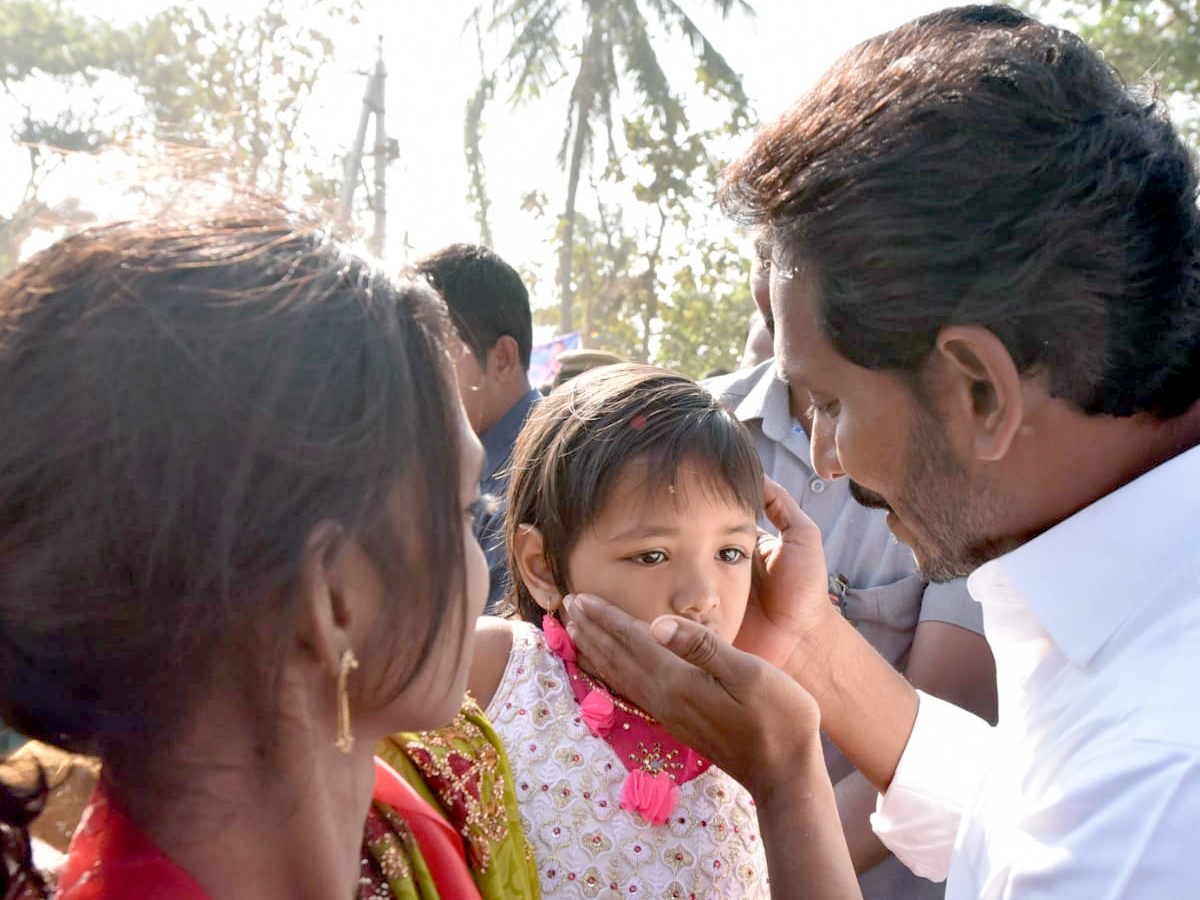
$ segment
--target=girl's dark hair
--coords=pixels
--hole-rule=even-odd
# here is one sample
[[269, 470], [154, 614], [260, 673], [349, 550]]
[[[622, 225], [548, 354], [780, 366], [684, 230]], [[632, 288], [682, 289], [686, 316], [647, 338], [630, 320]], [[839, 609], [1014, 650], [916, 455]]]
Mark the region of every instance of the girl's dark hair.
[[944, 326], [980, 324], [1001, 338], [1021, 373], [1044, 373], [1053, 392], [1088, 414], [1123, 416], [1146, 412], [1163, 418], [1181, 414], [1200, 398], [1200, 214], [1194, 161], [1158, 101], [1126, 86], [1116, 71], [1078, 37], [1001, 6], [970, 6], [933, 13], [862, 43], [843, 56], [805, 98], [757, 135], [749, 151], [727, 171], [722, 189], [723, 207], [742, 222], [763, 230], [780, 264], [803, 269], [816, 282], [819, 318], [826, 337], [842, 356], [863, 367], [918, 374]]
[[535, 525], [543, 534], [546, 560], [559, 592], [570, 592], [566, 562], [579, 536], [603, 511], [615, 482], [631, 461], [645, 462], [646, 496], [672, 483], [682, 462], [698, 464], [711, 480], [712, 486], [754, 512], [762, 507], [762, 469], [749, 432], [707, 390], [689, 378], [654, 367], [636, 364], [618, 364], [591, 369], [553, 391], [532, 409], [513, 448], [505, 528], [506, 545], [512, 584], [507, 608], [529, 622], [539, 623], [543, 612], [524, 585], [516, 559], [515, 536], [521, 525]]
[[[421, 668], [447, 622], [453, 621], [463, 576], [457, 403], [443, 343], [449, 324], [441, 300], [424, 284], [388, 279], [316, 229], [265, 205], [252, 211], [181, 223], [130, 222], [89, 230], [52, 246], [0, 280], [0, 715], [20, 732], [60, 747], [133, 766], [170, 741], [220, 663], [263, 708], [257, 739], [272, 747], [277, 678], [298, 611], [293, 584], [307, 552], [333, 552], [348, 537], [364, 545], [393, 589], [376, 635], [378, 659], [392, 647], [394, 663], [354, 680], [355, 695], [376, 704], [400, 691]], [[11, 791], [0, 802], [3, 820], [23, 835], [22, 805]], [[307, 546], [315, 525], [336, 521], [341, 534], [320, 547]], [[0, 880], [28, 866], [18, 853]], [[402, 524], [386, 513], [400, 504], [409, 516]]]

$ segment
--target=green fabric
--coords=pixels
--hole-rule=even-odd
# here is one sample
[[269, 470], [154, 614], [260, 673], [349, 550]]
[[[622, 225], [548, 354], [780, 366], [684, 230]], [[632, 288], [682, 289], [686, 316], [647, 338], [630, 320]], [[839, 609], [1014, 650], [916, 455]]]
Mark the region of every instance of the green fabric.
[[[521, 825], [510, 765], [502, 741], [477, 703], [468, 695], [459, 716], [448, 727], [428, 732], [395, 734], [384, 741], [375, 752], [404, 778], [462, 835], [470, 869], [483, 900], [540, 900], [539, 874]], [[427, 900], [423, 894], [397, 896], [411, 897]]]
[[369, 859], [364, 862], [364, 877], [369, 880], [370, 890], [362, 892], [367, 896], [391, 898], [395, 900], [450, 900], [441, 898], [414, 837], [402, 818], [392, 808], [380, 803], [373, 803], [364, 846]]

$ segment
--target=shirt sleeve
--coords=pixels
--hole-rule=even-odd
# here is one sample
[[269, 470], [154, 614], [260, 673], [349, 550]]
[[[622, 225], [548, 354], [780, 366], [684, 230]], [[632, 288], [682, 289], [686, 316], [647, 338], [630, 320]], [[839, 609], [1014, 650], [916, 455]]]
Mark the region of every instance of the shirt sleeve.
[[916, 874], [933, 881], [945, 880], [963, 811], [974, 794], [988, 757], [993, 730], [985, 721], [950, 703], [919, 691], [919, 707], [914, 726], [887, 792], [881, 795], [871, 819], [872, 827], [886, 847]]
[[942, 622], [958, 626], [977, 634], [983, 634], [983, 616], [982, 607], [968, 592], [965, 579], [958, 579], [949, 582], [928, 584], [924, 592], [918, 621], [931, 621]]

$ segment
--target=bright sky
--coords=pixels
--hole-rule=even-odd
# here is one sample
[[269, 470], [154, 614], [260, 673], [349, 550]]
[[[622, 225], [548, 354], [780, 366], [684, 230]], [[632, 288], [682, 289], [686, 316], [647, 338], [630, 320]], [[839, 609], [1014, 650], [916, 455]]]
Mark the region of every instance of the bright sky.
[[[463, 149], [463, 110], [480, 77], [473, 35], [462, 36], [462, 25], [474, 4], [461, 0], [422, 4], [373, 4], [385, 12], [364, 15], [364, 22], [383, 34], [388, 78], [388, 131], [400, 141], [402, 158], [388, 175], [396, 187], [390, 206], [397, 229], [406, 229], [416, 254], [455, 240], [478, 240], [478, 232], [464, 199], [467, 181]], [[722, 23], [700, 0], [682, 0], [712, 42], [740, 73], [761, 121], [770, 120], [788, 105], [843, 51], [860, 40], [947, 3], [936, 0], [751, 0], [759, 14], [755, 23], [736, 18]], [[545, 228], [519, 209], [520, 197], [533, 186], [545, 190], [556, 213], [565, 195], [565, 178], [554, 162], [564, 129], [565, 95], [546, 100], [536, 109], [511, 110], [499, 95], [491, 108], [484, 143], [496, 250], [515, 261], [531, 252], [554, 253], [541, 243]], [[691, 66], [684, 62], [673, 82], [678, 90], [690, 76]], [[364, 60], [370, 60], [373, 47], [363, 46]], [[352, 135], [353, 122], [343, 127]]]
[[[376, 35], [382, 35], [387, 71], [387, 122], [389, 135], [399, 141], [400, 159], [389, 168], [389, 237], [387, 255], [396, 263], [454, 241], [478, 241], [479, 233], [466, 200], [467, 177], [463, 151], [463, 112], [481, 74], [473, 34], [463, 27], [475, 3], [468, 0], [398, 3], [393, 0], [366, 0], [357, 33], [339, 37], [341, 60], [329, 69], [310, 109], [315, 138], [330, 145], [322, 150], [327, 157], [346, 152], [352, 143], [366, 83], [365, 72], [374, 67]], [[948, 3], [929, 0], [750, 0], [759, 14], [754, 22], [737, 17], [722, 23], [703, 0], [679, 0], [735, 69], [743, 73], [746, 88], [761, 121], [768, 121], [784, 109], [843, 51], [862, 39]], [[521, 196], [534, 187], [547, 193], [552, 211], [561, 209], [565, 178], [554, 163], [564, 127], [565, 95], [552, 95], [533, 108], [513, 110], [502, 93], [489, 109], [484, 146], [496, 249], [514, 264], [541, 265], [551, 274], [556, 251], [547, 241], [547, 226], [519, 208]], [[678, 91], [690, 80], [692, 68], [680, 38], [674, 37], [675, 48], [659, 52], [666, 65], [674, 54], [682, 64], [668, 70]], [[126, 0], [118, 6], [122, 17], [137, 17], [166, 5], [166, 0]], [[245, 8], [259, 0], [209, 0], [207, 6], [214, 14]], [[542, 306], [554, 302], [549, 283], [534, 299]], [[493, 45], [490, 56], [494, 63], [501, 51]], [[117, 15], [86, 4], [93, 13]]]

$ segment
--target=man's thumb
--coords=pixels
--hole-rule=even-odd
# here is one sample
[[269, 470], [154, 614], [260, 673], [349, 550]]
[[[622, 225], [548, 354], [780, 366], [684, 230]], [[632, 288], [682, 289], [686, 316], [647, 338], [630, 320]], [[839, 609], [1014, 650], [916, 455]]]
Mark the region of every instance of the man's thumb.
[[732, 649], [712, 631], [692, 620], [674, 616], [662, 616], [654, 620], [650, 627], [651, 634], [657, 642], [669, 649], [682, 659], [703, 670], [719, 680], [728, 673], [729, 663], [724, 652]]

